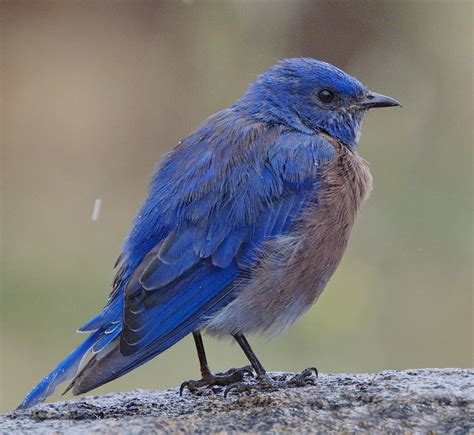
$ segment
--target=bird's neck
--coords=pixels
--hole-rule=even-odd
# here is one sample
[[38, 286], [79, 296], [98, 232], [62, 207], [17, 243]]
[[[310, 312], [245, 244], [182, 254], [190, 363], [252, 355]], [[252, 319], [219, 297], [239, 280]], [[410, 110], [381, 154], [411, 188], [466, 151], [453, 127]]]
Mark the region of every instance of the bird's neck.
[[311, 126], [305, 124], [304, 120], [300, 118], [293, 108], [275, 99], [268, 95], [260, 96], [249, 93], [236, 102], [231, 108], [239, 114], [249, 118], [250, 120], [263, 123], [267, 125], [271, 125], [278, 124], [283, 125], [293, 130], [306, 134], [313, 134], [318, 131]]
[[304, 113], [300, 113], [293, 107], [289, 107], [285, 102], [281, 102], [266, 95], [259, 97], [250, 93], [245, 95], [242, 99], [238, 101], [230, 108], [241, 116], [243, 116], [254, 122], [259, 122], [268, 125], [280, 124], [288, 128], [304, 134], [318, 134], [323, 133], [339, 141], [352, 150], [356, 149], [360, 134], [360, 129], [363, 116], [356, 113], [345, 112], [342, 117], [335, 119], [330, 117], [324, 120], [314, 120], [309, 116]]

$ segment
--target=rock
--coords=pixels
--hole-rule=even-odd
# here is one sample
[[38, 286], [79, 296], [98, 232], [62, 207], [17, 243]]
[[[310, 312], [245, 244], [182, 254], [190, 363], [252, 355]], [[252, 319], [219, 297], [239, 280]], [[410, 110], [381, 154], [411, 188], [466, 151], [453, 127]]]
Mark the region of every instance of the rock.
[[14, 412], [0, 417], [0, 433], [48, 434], [55, 433], [80, 434], [84, 433], [133, 434], [156, 432], [211, 432], [234, 431], [245, 432], [294, 431], [298, 432], [367, 431], [379, 433], [394, 432], [416, 432], [465, 433], [474, 431], [474, 370], [460, 369], [418, 369], [402, 371], [385, 371], [374, 374], [325, 374], [320, 376], [315, 386], [272, 392], [256, 392], [230, 395], [224, 400], [221, 388], [207, 389], [195, 394], [187, 392], [180, 398], [176, 388], [163, 391], [137, 390], [125, 393], [116, 393], [36, 406], [28, 410]]

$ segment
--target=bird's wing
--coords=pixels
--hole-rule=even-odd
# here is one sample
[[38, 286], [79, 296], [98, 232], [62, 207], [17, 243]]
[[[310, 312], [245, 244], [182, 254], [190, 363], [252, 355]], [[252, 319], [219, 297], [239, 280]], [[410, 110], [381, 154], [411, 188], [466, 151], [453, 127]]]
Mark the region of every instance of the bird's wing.
[[[252, 266], [258, 257], [259, 248], [265, 240], [287, 232], [310, 196], [317, 196], [317, 167], [334, 156], [334, 148], [321, 136], [310, 136], [292, 132], [282, 133], [269, 130], [246, 146], [245, 150], [222, 168], [214, 153], [200, 154], [191, 174], [183, 173], [173, 181], [174, 189], [181, 199], [175, 206], [175, 226], [145, 256], [130, 277], [125, 290], [125, 303], [119, 351], [124, 355], [131, 355], [151, 346], [159, 347], [172, 337], [191, 332], [205, 318], [233, 299], [233, 283], [243, 270]], [[158, 171], [154, 181], [154, 190], [162, 190], [160, 183], [170, 187], [170, 181]], [[177, 156], [172, 156], [167, 166], [172, 166]], [[181, 155], [177, 162], [183, 163]], [[219, 150], [230, 154], [229, 150]], [[166, 165], [162, 170], [166, 173]]]
[[234, 284], [258, 259], [263, 241], [288, 232], [307, 202], [317, 201], [319, 187], [318, 167], [335, 157], [335, 149], [321, 136], [285, 131], [283, 127], [272, 127], [262, 132], [230, 135], [228, 130], [199, 131], [167, 156], [152, 181], [150, 194], [137, 218], [136, 223], [125, 245], [122, 276], [117, 283], [108, 305], [100, 315], [89, 322], [82, 330], [89, 331], [99, 328], [108, 332], [94, 346], [95, 355], [74, 379], [70, 386], [75, 394], [81, 394], [119, 377], [150, 360], [199, 327], [202, 322], [233, 299]]

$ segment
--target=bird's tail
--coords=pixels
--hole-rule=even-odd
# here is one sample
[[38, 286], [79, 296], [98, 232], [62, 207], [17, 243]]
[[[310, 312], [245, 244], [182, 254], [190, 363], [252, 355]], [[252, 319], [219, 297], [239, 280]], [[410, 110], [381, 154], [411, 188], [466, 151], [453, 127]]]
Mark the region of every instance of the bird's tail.
[[72, 394], [77, 395], [85, 393], [117, 378], [140, 366], [164, 351], [173, 345], [195, 329], [198, 321], [189, 324], [162, 340], [157, 341], [152, 345], [134, 354], [125, 357], [120, 351], [120, 337], [118, 337], [104, 348], [104, 350], [94, 355], [76, 376], [68, 387], [66, 392], [72, 389]]
[[42, 380], [36, 385], [20, 404], [17, 409], [25, 409], [44, 401], [48, 396], [52, 395], [57, 387], [62, 383], [73, 379], [76, 375], [81, 365], [81, 363], [91, 349], [104, 332], [101, 329], [94, 332], [73, 351], [56, 367]]

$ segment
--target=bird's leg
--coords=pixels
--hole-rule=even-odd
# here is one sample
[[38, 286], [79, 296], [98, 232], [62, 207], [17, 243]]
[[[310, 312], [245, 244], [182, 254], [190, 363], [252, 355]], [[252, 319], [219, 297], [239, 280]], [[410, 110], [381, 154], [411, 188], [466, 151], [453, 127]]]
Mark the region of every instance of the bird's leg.
[[202, 337], [199, 331], [195, 331], [197, 332], [193, 332], [193, 336], [195, 343], [199, 361], [201, 374], [203, 380], [209, 379], [212, 374], [209, 368], [205, 351], [203, 343]]
[[182, 395], [185, 388], [186, 388], [192, 392], [196, 391], [199, 387], [226, 386], [231, 385], [243, 381], [246, 375], [253, 376], [252, 368], [251, 366], [247, 366], [240, 368], [232, 368], [223, 373], [213, 374], [209, 368], [201, 334], [196, 330], [193, 334], [200, 365], [200, 369], [202, 378], [196, 381], [192, 380], [183, 383], [180, 388], [180, 395]]
[[255, 390], [264, 390], [271, 391], [280, 389], [301, 387], [315, 384], [315, 379], [318, 375], [318, 371], [315, 367], [307, 368], [300, 373], [289, 377], [286, 375], [269, 376], [251, 348], [246, 338], [241, 334], [235, 334], [233, 336], [249, 360], [256, 373], [258, 383], [249, 383], [241, 381], [229, 386], [225, 389], [224, 396], [226, 397], [230, 391], [241, 392]]
[[257, 375], [258, 380], [261, 382], [265, 382], [269, 378], [263, 366], [251, 348], [247, 340], [242, 334], [238, 334], [233, 335], [233, 336], [247, 357], [249, 361], [254, 369]]

